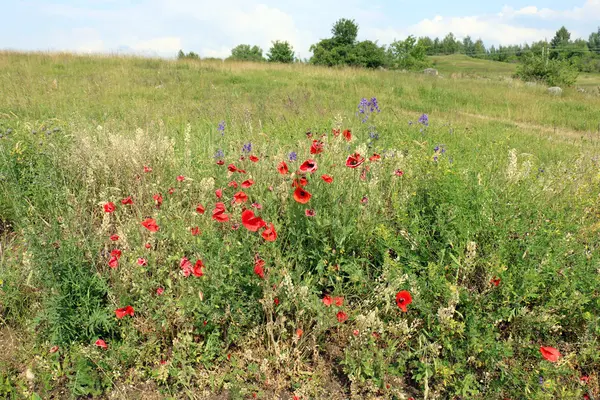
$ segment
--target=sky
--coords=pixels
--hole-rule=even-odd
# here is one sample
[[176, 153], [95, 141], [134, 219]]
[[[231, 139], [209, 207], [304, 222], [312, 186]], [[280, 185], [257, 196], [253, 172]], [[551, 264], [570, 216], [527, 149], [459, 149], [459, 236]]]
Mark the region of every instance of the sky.
[[166, 57], [174, 57], [179, 50], [193, 51], [204, 57], [227, 57], [233, 47], [239, 44], [259, 45], [266, 52], [274, 40], [285, 40], [291, 43], [297, 55], [304, 59], [310, 57], [310, 45], [330, 36], [331, 25], [340, 18], [354, 19], [359, 24], [359, 40], [376, 40], [380, 44], [388, 44], [397, 39], [401, 40], [412, 34], [417, 36], [443, 37], [450, 31], [459, 39], [469, 35], [475, 40], [481, 38], [487, 46], [527, 43], [544, 39], [550, 40], [563, 24], [571, 31], [572, 38], [586, 38], [600, 26], [600, 0], [426, 0], [132, 0], [0, 0], [2, 15], [0, 26], [0, 49], [55, 51], [68, 51], [86, 53], [122, 53]]

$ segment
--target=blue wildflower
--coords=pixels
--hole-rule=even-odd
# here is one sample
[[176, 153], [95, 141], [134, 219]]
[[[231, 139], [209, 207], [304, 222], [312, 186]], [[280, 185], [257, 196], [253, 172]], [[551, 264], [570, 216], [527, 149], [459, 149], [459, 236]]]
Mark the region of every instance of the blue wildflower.
[[289, 161], [291, 161], [292, 162], [297, 160], [297, 153], [293, 151], [289, 153], [288, 157]]
[[249, 143], [244, 144], [242, 150], [243, 153], [248, 154], [252, 151], [252, 146], [251, 142], [247, 142]]
[[226, 126], [225, 121], [221, 121], [218, 125], [218, 131], [222, 132], [221, 133], [221, 135], [224, 135], [225, 128]]
[[224, 153], [223, 150], [220, 149], [215, 153], [214, 158], [222, 158], [224, 157]]
[[424, 114], [419, 118], [418, 122], [426, 126], [430, 125], [429, 124], [428, 114]]

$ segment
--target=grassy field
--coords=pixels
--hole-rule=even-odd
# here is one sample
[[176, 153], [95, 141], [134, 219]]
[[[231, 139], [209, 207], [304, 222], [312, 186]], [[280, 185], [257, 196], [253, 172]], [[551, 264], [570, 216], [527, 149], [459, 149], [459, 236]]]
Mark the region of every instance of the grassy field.
[[508, 78], [510, 64], [485, 74], [461, 72], [471, 64], [437, 59], [443, 79], [411, 73], [240, 63], [167, 61], [142, 58], [0, 53], [0, 342], [0, 398], [389, 399], [571, 399], [600, 397], [600, 194], [600, 95], [567, 90], [560, 98]]

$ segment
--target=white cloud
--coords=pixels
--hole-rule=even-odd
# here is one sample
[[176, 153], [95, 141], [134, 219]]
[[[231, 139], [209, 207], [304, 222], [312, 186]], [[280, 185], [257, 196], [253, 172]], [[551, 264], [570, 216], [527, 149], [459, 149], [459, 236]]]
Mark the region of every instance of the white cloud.
[[143, 52], [154, 52], [158, 54], [167, 55], [176, 53], [180, 49], [182, 48], [182, 42], [181, 38], [177, 37], [160, 37], [147, 40], [141, 40], [134, 43], [126, 44], [131, 48], [136, 51]]
[[534, 6], [529, 6], [516, 10], [511, 7], [507, 6], [504, 7], [500, 15], [509, 18], [513, 18], [521, 16], [534, 17], [544, 20], [558, 20], [556, 19], [579, 21], [596, 21], [600, 19], [600, 0], [586, 0], [584, 4], [580, 7], [576, 6], [570, 9], [562, 10], [555, 10], [547, 8], [543, 8], [539, 9]]

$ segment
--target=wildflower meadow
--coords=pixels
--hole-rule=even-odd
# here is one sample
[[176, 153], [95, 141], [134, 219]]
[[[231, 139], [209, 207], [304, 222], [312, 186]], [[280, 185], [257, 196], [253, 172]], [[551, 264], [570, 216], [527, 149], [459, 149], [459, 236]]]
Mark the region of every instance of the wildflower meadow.
[[227, 62], [171, 61], [136, 58], [0, 53], [2, 99], [0, 112], [0, 397], [19, 399], [82, 398], [317, 399], [600, 399], [600, 138], [594, 129], [600, 98], [569, 91], [558, 99], [537, 88], [499, 77], [442, 79], [421, 74]]

